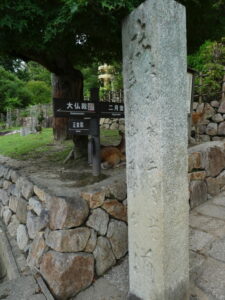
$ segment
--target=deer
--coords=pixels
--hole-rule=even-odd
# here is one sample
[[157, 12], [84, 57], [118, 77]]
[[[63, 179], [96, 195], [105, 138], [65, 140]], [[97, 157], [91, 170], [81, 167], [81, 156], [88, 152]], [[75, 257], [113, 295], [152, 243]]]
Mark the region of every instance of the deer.
[[208, 118], [206, 117], [210, 117], [208, 116], [207, 115], [207, 109], [206, 105], [205, 105], [202, 111], [203, 112], [192, 112], [191, 120], [192, 118], [192, 124], [195, 128], [196, 136], [196, 140], [200, 141], [199, 140], [199, 128], [202, 123], [203, 125], [204, 120]]
[[125, 152], [125, 134], [121, 131], [119, 131], [120, 137], [121, 135], [121, 140], [119, 144], [116, 146], [106, 146], [101, 148], [101, 165], [102, 169], [106, 169], [118, 167], [126, 161]]

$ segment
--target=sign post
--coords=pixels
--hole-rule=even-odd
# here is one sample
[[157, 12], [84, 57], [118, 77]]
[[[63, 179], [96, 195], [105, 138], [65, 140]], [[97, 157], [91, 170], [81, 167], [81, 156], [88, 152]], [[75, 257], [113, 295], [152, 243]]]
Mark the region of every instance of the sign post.
[[68, 130], [70, 134], [75, 135], [89, 135], [88, 148], [88, 163], [92, 165], [92, 170], [93, 176], [99, 176], [101, 168], [100, 147], [100, 135], [99, 120], [101, 117], [112, 118], [124, 118], [124, 104], [120, 102], [110, 102], [106, 101], [102, 102], [99, 101], [99, 88], [91, 88], [90, 94], [91, 92], [90, 101], [77, 101], [73, 99], [53, 99], [54, 117], [68, 117]]

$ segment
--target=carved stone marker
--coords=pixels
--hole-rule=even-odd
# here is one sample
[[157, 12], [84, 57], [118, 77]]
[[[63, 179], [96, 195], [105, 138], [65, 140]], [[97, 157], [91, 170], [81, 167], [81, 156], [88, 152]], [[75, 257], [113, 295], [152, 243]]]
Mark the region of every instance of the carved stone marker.
[[130, 15], [123, 23], [123, 60], [125, 96], [126, 137], [128, 196], [129, 247], [130, 299], [157, 300], [181, 300], [188, 299], [189, 271], [188, 238], [188, 189], [187, 170], [187, 84], [185, 7], [172, 0], [147, 0], [134, 11]]

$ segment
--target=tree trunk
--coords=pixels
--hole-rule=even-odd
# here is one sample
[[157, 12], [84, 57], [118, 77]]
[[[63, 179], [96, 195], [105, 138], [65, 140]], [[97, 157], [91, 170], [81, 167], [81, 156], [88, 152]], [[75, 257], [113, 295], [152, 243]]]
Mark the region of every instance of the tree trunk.
[[[54, 99], [61, 98], [66, 98], [79, 100], [83, 100], [83, 77], [80, 71], [72, 69], [69, 73], [67, 69], [64, 74], [52, 74], [52, 94]], [[62, 118], [54, 117], [53, 120], [53, 132], [55, 141], [59, 141], [60, 142], [69, 138], [68, 133], [68, 118]], [[74, 147], [73, 154], [76, 159], [86, 155], [87, 153], [87, 136], [73, 136]]]

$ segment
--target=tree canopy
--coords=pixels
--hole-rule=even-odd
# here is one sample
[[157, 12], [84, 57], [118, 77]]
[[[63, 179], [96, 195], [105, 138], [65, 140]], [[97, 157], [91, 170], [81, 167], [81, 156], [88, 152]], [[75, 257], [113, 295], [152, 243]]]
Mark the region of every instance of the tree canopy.
[[[71, 65], [88, 65], [93, 62], [93, 57], [102, 62], [121, 57], [121, 21], [131, 10], [143, 1], [139, 0], [57, 0], [2, 0], [0, 7], [0, 55], [6, 54], [12, 57], [20, 58], [26, 61], [31, 60], [38, 62], [54, 73], [61, 73]], [[225, 0], [180, 0], [187, 8], [188, 36], [188, 41], [189, 49], [192, 51], [207, 39], [217, 39], [224, 35], [225, 31], [225, 20], [224, 16]]]

